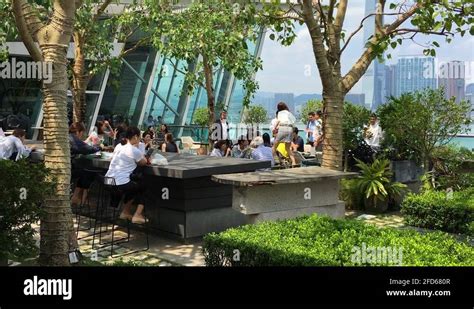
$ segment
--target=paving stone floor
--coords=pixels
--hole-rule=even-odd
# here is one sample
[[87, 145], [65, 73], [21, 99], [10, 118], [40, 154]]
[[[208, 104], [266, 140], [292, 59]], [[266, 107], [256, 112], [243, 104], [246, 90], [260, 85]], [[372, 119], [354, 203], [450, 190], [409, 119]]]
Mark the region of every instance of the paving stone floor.
[[406, 227], [402, 216], [399, 211], [382, 214], [372, 215], [374, 214], [366, 214], [362, 212], [358, 211], [346, 211], [346, 218], [350, 218], [354, 219], [361, 220], [367, 223], [373, 224], [379, 227], [388, 227], [401, 228]]

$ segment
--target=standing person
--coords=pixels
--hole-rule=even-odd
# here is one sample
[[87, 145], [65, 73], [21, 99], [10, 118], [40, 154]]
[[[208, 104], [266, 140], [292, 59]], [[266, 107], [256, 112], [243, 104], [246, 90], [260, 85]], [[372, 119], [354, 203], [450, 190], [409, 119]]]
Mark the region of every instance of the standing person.
[[316, 128], [316, 113], [311, 111], [311, 112], [308, 113], [308, 122], [305, 130], [307, 138], [307, 144], [314, 146], [314, 142], [315, 142], [313, 134]]
[[179, 153], [179, 151], [178, 147], [175, 142], [172, 134], [171, 133], [167, 133], [166, 135], [165, 133], [165, 141], [162, 145], [161, 148], [162, 152], [173, 153]]
[[227, 120], [227, 112], [223, 110], [220, 114], [220, 118], [213, 124], [211, 132], [211, 141], [214, 143], [221, 140], [227, 141], [229, 138], [229, 130], [230, 130], [228, 121]]
[[280, 102], [277, 106], [278, 114], [278, 121], [275, 128], [278, 132], [273, 147], [273, 155], [276, 155], [276, 151], [280, 143], [284, 143], [286, 151], [289, 155], [292, 163], [292, 166], [296, 166], [296, 161], [294, 155], [291, 150], [291, 144], [293, 128], [296, 121], [296, 118], [292, 115], [287, 106], [284, 102]]
[[149, 115], [145, 121], [144, 124], [145, 128], [152, 127], [154, 127], [156, 124], [155, 120], [154, 120], [152, 115]]
[[380, 148], [380, 144], [383, 139], [384, 135], [384, 133], [380, 125], [377, 117], [375, 113], [370, 116], [369, 122], [369, 126], [365, 126], [364, 129], [363, 134], [365, 142], [375, 151], [378, 151]]
[[162, 116], [158, 116], [156, 121], [156, 125], [160, 126], [161, 124], [162, 126], [163, 122]]
[[272, 119], [270, 125], [270, 131], [272, 135], [270, 142], [273, 143], [275, 138], [277, 134], [276, 126], [278, 122], [278, 111], [276, 111], [275, 118]]
[[300, 130], [296, 127], [294, 127], [293, 130], [291, 147], [292, 151], [304, 152], [304, 142], [303, 138], [298, 135], [299, 131]]
[[314, 130], [312, 135], [313, 135], [314, 140], [313, 145], [317, 150], [321, 150], [322, 148], [323, 136], [323, 132], [322, 127], [323, 129], [322, 122], [322, 113], [319, 109], [315, 114], [315, 125]]
[[[121, 219], [130, 220], [136, 224], [143, 224], [147, 222], [143, 214], [144, 206], [144, 186], [136, 182], [131, 180], [131, 175], [138, 166], [145, 166], [148, 162], [143, 153], [137, 147], [140, 140], [140, 130], [135, 127], [129, 127], [125, 134], [125, 138], [116, 148], [107, 172], [105, 176], [108, 177], [114, 178], [118, 190], [124, 194], [124, 198], [123, 200], [124, 206], [120, 217]], [[134, 214], [132, 214], [131, 209], [134, 203], [138, 206]]]
[[16, 161], [24, 157], [28, 157], [35, 147], [29, 148], [26, 146], [24, 144], [26, 132], [24, 129], [14, 129], [13, 134], [3, 139], [0, 143], [0, 160], [2, 159], [6, 160], [10, 159], [11, 160]]

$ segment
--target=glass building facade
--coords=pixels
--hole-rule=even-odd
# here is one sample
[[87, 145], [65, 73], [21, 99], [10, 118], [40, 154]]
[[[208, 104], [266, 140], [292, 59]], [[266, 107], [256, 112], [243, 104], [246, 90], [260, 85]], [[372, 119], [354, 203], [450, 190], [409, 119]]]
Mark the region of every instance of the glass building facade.
[[[90, 130], [97, 120], [109, 119], [115, 124], [126, 120], [129, 124], [144, 128], [144, 121], [151, 115], [155, 120], [159, 117], [168, 125], [176, 137], [184, 135], [191, 136], [196, 140], [202, 139], [203, 131], [194, 124], [194, 112], [199, 108], [207, 106], [207, 94], [204, 88], [198, 87], [191, 93], [186, 92], [187, 86], [182, 71], [192, 70], [200, 59], [196, 59], [194, 64], [177, 59], [169, 59], [161, 55], [151, 47], [144, 46], [136, 49], [124, 57], [119, 74], [113, 75], [108, 70], [95, 76], [88, 85], [87, 94], [86, 127]], [[38, 130], [42, 123], [42, 100], [39, 82], [28, 80], [0, 80], [0, 124], [6, 129], [10, 129], [2, 123], [11, 115], [16, 115], [23, 119], [22, 127], [28, 128], [28, 138], [38, 139]], [[245, 92], [242, 81], [235, 79], [233, 75], [225, 70], [217, 67], [214, 74], [214, 87], [216, 102], [216, 111], [223, 109], [228, 110], [228, 121], [234, 123], [240, 123], [242, 114]], [[260, 55], [264, 37], [263, 28], [257, 42], [248, 43], [249, 51], [256, 56]], [[12, 57], [28, 60], [26, 50], [19, 48], [10, 48]], [[68, 96], [69, 114], [72, 118], [72, 95], [69, 91]], [[124, 48], [128, 48], [127, 44], [122, 44], [118, 49]]]

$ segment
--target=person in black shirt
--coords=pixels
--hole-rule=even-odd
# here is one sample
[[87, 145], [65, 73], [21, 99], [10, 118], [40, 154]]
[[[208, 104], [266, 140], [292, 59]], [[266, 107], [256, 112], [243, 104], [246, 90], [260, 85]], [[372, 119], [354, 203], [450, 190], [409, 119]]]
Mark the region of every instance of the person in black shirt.
[[[83, 155], [92, 154], [97, 152], [101, 150], [100, 146], [91, 146], [86, 143], [82, 140], [85, 130], [85, 126], [81, 123], [75, 122], [70, 126], [69, 131], [69, 141], [70, 145], [71, 157], [73, 159], [79, 155]], [[76, 167], [72, 163], [72, 178], [77, 178], [76, 186], [71, 201], [72, 205], [80, 205], [86, 201], [87, 197], [88, 191], [93, 181], [94, 177], [86, 173], [81, 169]]]
[[174, 141], [173, 135], [171, 133], [167, 133], [166, 135], [165, 133], [165, 141], [162, 145], [161, 148], [162, 152], [175, 153], [179, 153], [179, 150], [175, 142]]
[[298, 135], [299, 129], [296, 127], [294, 127], [292, 137], [292, 141], [291, 145], [292, 151], [304, 152], [304, 140]]
[[[100, 146], [90, 146], [82, 140], [85, 131], [85, 127], [82, 123], [76, 122], [71, 124], [69, 131], [69, 139], [71, 155], [71, 159], [73, 159], [79, 155], [85, 155], [95, 153], [101, 150]], [[87, 200], [88, 190], [89, 190], [94, 178], [93, 174], [85, 172], [83, 169], [79, 168], [74, 165], [74, 160], [72, 160], [71, 165], [72, 169], [71, 170], [72, 178], [77, 180], [74, 192], [71, 201], [71, 205], [81, 205]], [[77, 258], [80, 259], [82, 255], [79, 250], [76, 232], [73, 228], [69, 235], [69, 248], [71, 252], [75, 252]]]

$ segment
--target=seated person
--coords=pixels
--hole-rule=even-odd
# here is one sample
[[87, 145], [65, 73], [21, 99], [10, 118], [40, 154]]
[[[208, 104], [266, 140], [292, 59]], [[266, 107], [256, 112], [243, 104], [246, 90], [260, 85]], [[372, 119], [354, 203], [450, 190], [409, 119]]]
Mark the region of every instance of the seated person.
[[162, 144], [165, 142], [165, 135], [170, 132], [169, 131], [168, 128], [166, 124], [162, 124], [160, 127], [160, 130], [156, 133], [155, 137], [155, 141], [154, 141], [159, 148], [161, 149]]
[[298, 135], [299, 130], [297, 129], [299, 128], [295, 127], [293, 129], [292, 137], [291, 150], [293, 151], [304, 152], [304, 142], [303, 138]]
[[268, 133], [264, 133], [262, 136], [264, 143], [265, 146], [268, 147], [272, 147], [270, 135]]
[[114, 135], [114, 132], [112, 128], [107, 120], [103, 121], [97, 121], [92, 133], [88, 137], [85, 142], [90, 145], [93, 146], [99, 146], [104, 143], [106, 135], [107, 136], [113, 139]]
[[[129, 127], [126, 132], [125, 137], [121, 144], [117, 145], [108, 170], [105, 176], [114, 179], [117, 186], [118, 190], [124, 194], [124, 205], [123, 210], [120, 216], [121, 219], [131, 220], [134, 224], [144, 224], [146, 220], [143, 214], [144, 206], [144, 186], [136, 182], [131, 180], [131, 175], [138, 166], [145, 166], [148, 162], [143, 153], [138, 149], [138, 145], [140, 138], [140, 130], [135, 127]], [[133, 215], [131, 211], [133, 204], [137, 204], [137, 209]]]
[[265, 146], [264, 143], [262, 136], [258, 136], [253, 139], [251, 145], [256, 148], [252, 151], [251, 156], [252, 159], [262, 161], [271, 161], [272, 168], [275, 164], [274, 157], [273, 158], [272, 148]]
[[[78, 155], [83, 155], [92, 154], [97, 152], [101, 150], [100, 146], [91, 146], [86, 143], [82, 140], [85, 131], [85, 127], [82, 123], [76, 122], [70, 126], [69, 131], [69, 141], [70, 145], [71, 159], [73, 159]], [[71, 205], [80, 205], [84, 203], [87, 199], [88, 191], [94, 179], [94, 175], [84, 172], [84, 169], [76, 168], [72, 162], [72, 174], [73, 178], [77, 178], [77, 182], [71, 201]]]
[[219, 140], [214, 144], [214, 148], [210, 154], [211, 157], [226, 157], [230, 155], [230, 149], [226, 140]]
[[243, 136], [241, 136], [236, 145], [234, 145], [231, 151], [231, 156], [235, 158], [249, 158], [250, 156], [249, 145], [249, 141]]
[[172, 134], [171, 133], [167, 133], [166, 135], [165, 133], [165, 141], [162, 145], [161, 148], [162, 152], [173, 153], [179, 153], [179, 151], [178, 147], [175, 142]]
[[30, 148], [24, 145], [25, 136], [26, 134], [25, 130], [21, 129], [15, 129], [11, 135], [2, 139], [0, 143], [0, 160], [4, 159], [5, 160], [11, 160], [16, 161], [24, 157], [28, 157], [31, 152], [35, 149], [34, 147]]
[[125, 137], [126, 131], [128, 127], [126, 123], [119, 123], [114, 131], [114, 146], [116, 146], [122, 142], [122, 140], [125, 140]]
[[143, 137], [141, 142], [139, 144], [139, 149], [145, 154], [151, 147], [152, 149], [152, 143], [154, 135], [152, 131], [147, 131], [143, 133], [142, 137]]

